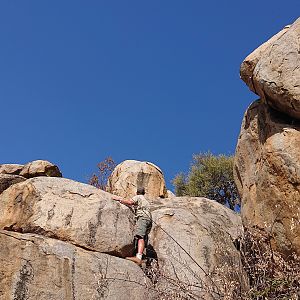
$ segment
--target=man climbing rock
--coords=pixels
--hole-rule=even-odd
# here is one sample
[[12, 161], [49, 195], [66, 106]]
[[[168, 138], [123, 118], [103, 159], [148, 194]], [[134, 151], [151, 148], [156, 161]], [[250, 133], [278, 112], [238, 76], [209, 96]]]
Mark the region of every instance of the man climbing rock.
[[134, 262], [139, 265], [143, 264], [142, 263], [142, 256], [145, 248], [145, 244], [148, 238], [148, 235], [151, 229], [152, 225], [152, 218], [150, 210], [150, 206], [144, 195], [145, 195], [145, 188], [141, 187], [137, 189], [137, 195], [130, 199], [126, 199], [118, 196], [113, 196], [112, 200], [118, 201], [122, 204], [130, 206], [135, 209], [136, 221], [135, 239], [137, 240], [137, 252], [136, 256], [132, 257], [127, 257], [125, 258]]

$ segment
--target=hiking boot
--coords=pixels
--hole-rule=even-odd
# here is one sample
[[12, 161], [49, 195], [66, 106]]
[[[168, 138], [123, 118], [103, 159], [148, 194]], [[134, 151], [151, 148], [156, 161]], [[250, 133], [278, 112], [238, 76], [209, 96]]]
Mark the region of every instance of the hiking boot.
[[133, 257], [126, 257], [126, 259], [136, 263], [139, 267], [140, 266], [142, 265], [142, 260], [135, 256]]

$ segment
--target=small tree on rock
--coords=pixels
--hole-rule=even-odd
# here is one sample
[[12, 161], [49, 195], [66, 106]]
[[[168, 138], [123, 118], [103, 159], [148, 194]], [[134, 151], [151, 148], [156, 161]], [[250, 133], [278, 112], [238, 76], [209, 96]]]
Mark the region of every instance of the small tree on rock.
[[187, 175], [180, 173], [173, 180], [173, 184], [175, 187], [175, 194], [178, 196], [186, 196], [204, 197], [215, 200], [221, 204], [228, 205], [231, 209], [235, 209], [235, 205], [239, 205], [239, 198], [233, 177], [233, 156], [220, 155], [216, 156], [209, 152], [205, 153], [201, 153], [193, 156], [193, 160], [189, 171]]
[[93, 174], [90, 178], [88, 182], [89, 184], [94, 186], [105, 191], [106, 191], [106, 187], [107, 183], [109, 177], [113, 171], [116, 165], [115, 161], [109, 156], [99, 163], [97, 164], [98, 172]]

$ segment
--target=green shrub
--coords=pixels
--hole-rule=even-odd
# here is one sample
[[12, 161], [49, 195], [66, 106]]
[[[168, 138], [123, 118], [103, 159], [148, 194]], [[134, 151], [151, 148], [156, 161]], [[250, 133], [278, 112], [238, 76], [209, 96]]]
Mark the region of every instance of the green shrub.
[[209, 152], [205, 153], [201, 153], [193, 156], [193, 160], [189, 171], [187, 175], [180, 173], [173, 180], [173, 184], [175, 187], [175, 194], [178, 196], [187, 196], [204, 197], [215, 200], [220, 203], [227, 205], [232, 209], [234, 209], [235, 205], [239, 205], [239, 199], [233, 176], [233, 156], [227, 156], [222, 154], [216, 156]]

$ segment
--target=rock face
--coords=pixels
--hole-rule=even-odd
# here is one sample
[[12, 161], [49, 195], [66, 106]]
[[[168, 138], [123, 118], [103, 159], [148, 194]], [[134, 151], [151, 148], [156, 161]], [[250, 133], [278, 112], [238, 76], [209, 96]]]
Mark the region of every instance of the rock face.
[[241, 212], [244, 223], [248, 226], [257, 226], [270, 232], [274, 246], [281, 252], [287, 255], [294, 251], [300, 254], [300, 140], [300, 122], [292, 119], [276, 111], [269, 107], [261, 101], [255, 101], [248, 109], [244, 117], [236, 150], [235, 163], [235, 179], [239, 193], [242, 199], [242, 207]]
[[[29, 179], [11, 186], [0, 194], [0, 275], [0, 299], [30, 299], [34, 300], [79, 299], [181, 299], [187, 296], [193, 299], [223, 299], [229, 285], [234, 296], [234, 289], [245, 289], [248, 284], [241, 266], [240, 256], [234, 245], [242, 233], [241, 220], [235, 213], [216, 202], [201, 198], [175, 197], [159, 200], [157, 193], [151, 200], [151, 208], [153, 215], [153, 229], [150, 236], [150, 246], [147, 254], [158, 259], [159, 263], [143, 268], [152, 281], [148, 279], [139, 267], [132, 262], [119, 258], [133, 254], [134, 215], [132, 210], [118, 202], [112, 200], [112, 195], [94, 187], [67, 179], [43, 176]], [[154, 168], [163, 179], [161, 172], [149, 163], [142, 164], [139, 173], [132, 175], [136, 184], [142, 184], [148, 192], [162, 186], [162, 180], [154, 179], [148, 173], [150, 168]], [[19, 176], [3, 174], [0, 176]]]
[[58, 167], [50, 162], [49, 161], [41, 160], [37, 160], [29, 163], [25, 165], [20, 173], [20, 175], [24, 177], [29, 178], [40, 176], [58, 177], [62, 177], [62, 175]]
[[0, 241], [1, 245], [0, 256], [0, 299], [11, 300], [22, 299], [39, 300], [76, 299], [80, 300], [93, 299], [150, 299], [150, 293], [147, 287], [146, 282], [147, 282], [141, 269], [131, 262], [105, 254], [85, 250], [64, 242], [31, 234], [23, 234], [4, 231], [0, 231]]
[[132, 248], [134, 219], [133, 212], [128, 208], [112, 200], [110, 194], [95, 188], [89, 185], [83, 184], [66, 179], [51, 177], [36, 177], [14, 185], [3, 192], [0, 196], [0, 228], [15, 231], [27, 233], [34, 233], [63, 240], [88, 249], [109, 253], [120, 256], [126, 256], [131, 254]]
[[251, 90], [258, 94], [262, 99], [275, 109], [289, 115], [290, 117], [300, 119], [300, 54], [299, 50], [300, 28], [300, 17], [290, 27], [282, 31], [248, 57], [241, 67], [241, 77], [249, 86]]
[[19, 175], [24, 166], [19, 164], [1, 164], [0, 167], [0, 174], [6, 174], [15, 175]]
[[251, 91], [257, 94], [257, 92], [254, 86], [253, 82], [253, 78], [254, 70], [257, 64], [261, 58], [264, 54], [264, 52], [270, 51], [270, 48], [274, 45], [272, 44], [276, 43], [279, 38], [286, 33], [290, 26], [287, 26], [271, 38], [256, 49], [249, 55], [245, 58], [241, 65], [240, 70], [240, 75], [242, 80], [247, 84]]
[[1, 164], [0, 167], [0, 174], [20, 175], [26, 178], [30, 178], [40, 176], [61, 177], [62, 177], [62, 175], [58, 167], [50, 162], [45, 160], [36, 160], [26, 164], [25, 166], [20, 164]]
[[246, 276], [241, 269], [241, 263], [239, 253], [233, 243], [242, 236], [243, 232], [242, 222], [239, 216], [229, 209], [214, 201], [203, 198], [177, 197], [172, 199], [167, 199], [153, 202], [152, 207], [152, 214], [154, 222], [150, 237], [150, 243], [156, 253], [161, 271], [159, 281], [165, 290], [172, 289], [176, 290], [176, 285], [180, 286], [181, 291], [190, 291], [195, 297], [195, 299], [224, 299], [223, 296], [225, 280], [229, 286], [233, 282], [239, 282], [241, 289], [245, 289], [247, 286]]
[[145, 188], [146, 196], [153, 198], [160, 197], [164, 198], [167, 197], [167, 191], [163, 174], [159, 168], [153, 164], [148, 162], [143, 162], [132, 160], [127, 160], [116, 166], [108, 182], [107, 191], [113, 194], [118, 195], [124, 197], [132, 197], [136, 195], [137, 187], [141, 186]]
[[18, 175], [2, 174], [0, 172], [0, 194], [5, 190], [12, 185], [26, 180], [27, 179], [23, 177]]
[[300, 18], [291, 25], [285, 28], [248, 56], [241, 65], [241, 77], [252, 90], [262, 98], [250, 106], [245, 114], [236, 150], [235, 165], [235, 180], [241, 197], [242, 205], [241, 211], [243, 220], [246, 226], [256, 226], [270, 233], [272, 245], [283, 254], [288, 256], [292, 252], [300, 253], [300, 131], [300, 43]]
[[47, 161], [41, 160], [36, 160], [25, 165], [15, 164], [0, 164], [0, 193], [1, 193], [10, 186], [16, 183], [26, 180], [26, 178], [30, 178], [40, 176], [61, 177], [62, 175], [58, 167], [51, 163]]

